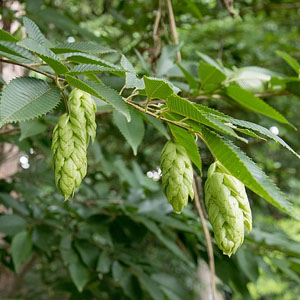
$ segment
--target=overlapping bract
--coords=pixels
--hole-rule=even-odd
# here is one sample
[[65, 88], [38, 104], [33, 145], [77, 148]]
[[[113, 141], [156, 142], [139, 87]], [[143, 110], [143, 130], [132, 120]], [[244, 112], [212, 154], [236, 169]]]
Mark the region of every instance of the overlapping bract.
[[184, 147], [179, 144], [172, 141], [169, 141], [164, 147], [161, 154], [162, 185], [167, 198], [170, 204], [173, 206], [174, 212], [181, 213], [182, 209], [188, 204], [188, 199], [189, 195], [193, 200], [194, 195], [193, 188], [193, 173], [192, 164]]
[[230, 256], [235, 253], [239, 246], [243, 243], [244, 237], [244, 226], [249, 233], [252, 228], [252, 217], [249, 203], [244, 184], [234, 177], [229, 174], [226, 170], [219, 162], [215, 162], [209, 167], [207, 179], [205, 186], [205, 201], [208, 213], [209, 219], [213, 227], [215, 239], [219, 248], [226, 254]]
[[69, 96], [69, 102], [70, 118], [72, 115], [76, 115], [75, 119], [79, 119], [82, 125], [85, 124], [86, 131], [87, 135], [87, 146], [89, 142], [90, 137], [93, 143], [96, 133], [96, 128], [95, 115], [97, 108], [95, 103], [90, 94], [87, 93], [78, 89], [74, 89]]
[[79, 186], [87, 171], [87, 147], [90, 139], [94, 140], [96, 133], [96, 127], [95, 118], [96, 106], [90, 95], [80, 90], [76, 89], [70, 93], [68, 104], [69, 108], [69, 114], [65, 113], [59, 119], [58, 123], [54, 129], [52, 137], [52, 143], [51, 150], [54, 161], [55, 177], [56, 184], [64, 196], [66, 200], [74, 193], [75, 188]]

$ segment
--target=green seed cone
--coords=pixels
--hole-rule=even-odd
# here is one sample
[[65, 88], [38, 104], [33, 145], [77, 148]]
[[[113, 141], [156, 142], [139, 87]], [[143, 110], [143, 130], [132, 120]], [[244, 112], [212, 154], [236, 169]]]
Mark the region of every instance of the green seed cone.
[[192, 183], [193, 183], [193, 171], [191, 162], [186, 151], [184, 147], [172, 141], [168, 141], [164, 147], [161, 154], [162, 185], [166, 196], [169, 202], [173, 207], [174, 213], [181, 213], [182, 209], [188, 204], [188, 195], [193, 199], [194, 195]]
[[96, 130], [95, 113], [97, 109], [96, 105], [90, 94], [87, 93], [78, 89], [74, 89], [70, 94], [68, 104], [69, 102], [70, 118], [72, 119], [75, 113], [75, 118], [74, 123], [77, 120], [83, 125], [85, 126], [87, 135], [86, 140], [88, 146], [90, 137], [93, 143], [96, 135]]
[[66, 201], [74, 192], [75, 188], [79, 186], [87, 171], [87, 151], [86, 151], [90, 138], [94, 141], [96, 133], [96, 126], [95, 117], [96, 107], [95, 103], [90, 95], [78, 89], [74, 89], [70, 94], [68, 100], [69, 114], [65, 114], [60, 117], [58, 123], [54, 129], [53, 133], [51, 150], [54, 161], [55, 175], [56, 184], [64, 196]]
[[75, 188], [79, 186], [87, 171], [86, 142], [86, 131], [81, 128], [82, 114], [78, 114], [78, 119], [75, 118], [74, 112], [72, 118], [67, 114], [63, 114], [60, 118], [53, 132], [51, 150], [54, 161], [55, 177], [56, 184], [64, 196], [66, 201], [74, 192]]
[[244, 226], [249, 233], [252, 228], [252, 219], [250, 207], [244, 184], [234, 177], [229, 174], [226, 170], [219, 162], [215, 162], [209, 167], [207, 179], [205, 186], [205, 201], [208, 213], [209, 219], [213, 227], [215, 239], [219, 248], [229, 257], [236, 252], [237, 248], [243, 243], [244, 237]]

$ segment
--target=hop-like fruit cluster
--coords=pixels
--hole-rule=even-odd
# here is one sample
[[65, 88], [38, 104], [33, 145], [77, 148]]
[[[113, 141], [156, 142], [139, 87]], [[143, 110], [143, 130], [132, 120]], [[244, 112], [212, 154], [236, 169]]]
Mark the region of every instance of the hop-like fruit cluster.
[[207, 179], [205, 186], [205, 201], [208, 213], [209, 219], [213, 227], [214, 234], [217, 245], [226, 255], [230, 256], [235, 253], [238, 247], [243, 243], [244, 237], [244, 226], [249, 233], [252, 228], [252, 219], [250, 207], [244, 184], [234, 177], [229, 174], [228, 172], [220, 162], [215, 162], [209, 167]]
[[173, 207], [174, 213], [181, 213], [182, 209], [188, 204], [188, 197], [194, 198], [193, 185], [193, 173], [192, 164], [184, 147], [177, 143], [172, 141], [168, 141], [164, 147], [161, 154], [162, 185], [166, 196], [169, 202]]
[[66, 200], [74, 193], [75, 188], [79, 186], [87, 171], [87, 148], [90, 138], [94, 141], [96, 130], [95, 116], [96, 106], [90, 95], [78, 89], [74, 89], [70, 94], [68, 102], [69, 110], [69, 114], [66, 113], [61, 116], [53, 132], [51, 150], [54, 161], [55, 177], [56, 184], [64, 196]]

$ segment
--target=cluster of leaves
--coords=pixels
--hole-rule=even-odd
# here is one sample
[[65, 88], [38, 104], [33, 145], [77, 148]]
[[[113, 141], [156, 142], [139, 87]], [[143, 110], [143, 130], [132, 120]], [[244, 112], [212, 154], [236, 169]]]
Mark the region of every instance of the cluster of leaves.
[[[9, 252], [4, 248], [2, 252], [2, 262], [10, 268], [19, 271], [23, 263], [34, 253], [48, 266], [42, 269], [53, 279], [49, 283], [42, 275], [40, 280], [56, 292], [69, 292], [75, 297], [118, 299], [180, 299], [196, 295], [191, 273], [196, 273], [197, 257], [207, 259], [203, 235], [199, 221], [191, 209], [187, 210], [181, 217], [170, 214], [170, 209], [160, 192], [159, 186], [144, 175], [145, 171], [156, 167], [164, 137], [170, 137], [162, 121], [168, 125], [174, 138], [185, 147], [198, 172], [202, 174], [202, 163], [198, 149], [200, 145], [204, 165], [211, 161], [203, 145], [196, 142], [195, 135], [201, 139], [215, 158], [219, 160], [232, 175], [239, 179], [252, 191], [287, 214], [299, 218], [284, 196], [258, 166], [235, 145], [232, 140], [245, 143], [249, 141], [271, 139], [282, 145], [295, 155], [300, 157], [286, 142], [266, 128], [254, 123], [235, 118], [199, 103], [198, 100], [220, 99], [235, 107], [242, 107], [280, 122], [287, 130], [294, 131], [286, 118], [260, 97], [270, 94], [279, 95], [288, 92], [298, 95], [299, 79], [299, 63], [285, 52], [278, 51], [278, 55], [296, 72], [295, 76], [286, 77], [266, 69], [254, 67], [234, 68], [229, 69], [199, 51], [200, 63], [183, 62], [179, 64], [174, 63], [179, 46], [165, 46], [152, 72], [142, 57], [144, 78], [140, 78], [127, 58], [108, 47], [104, 41], [100, 44], [92, 42], [58, 43], [45, 37], [33, 21], [23, 18], [27, 37], [21, 40], [4, 31], [0, 32], [0, 54], [11, 62], [33, 69], [35, 77], [41, 72], [45, 78], [24, 77], [13, 80], [3, 88], [0, 104], [0, 125], [20, 121], [22, 143], [11, 137], [3, 140], [27, 149], [32, 148], [49, 159], [49, 142], [46, 138], [57, 117], [52, 113], [40, 119], [35, 119], [48, 113], [58, 106], [62, 95], [68, 93], [70, 86], [84, 90], [96, 98], [101, 120], [104, 113], [112, 111], [113, 117], [98, 133], [99, 139], [91, 150], [91, 160], [95, 165], [72, 203], [62, 203], [62, 198], [56, 194], [51, 175], [44, 183], [42, 179], [51, 167], [51, 162], [41, 163], [37, 155], [31, 160], [36, 167], [16, 175], [12, 186], [3, 183], [7, 192], [1, 194], [1, 201], [7, 209], [12, 209], [13, 214], [0, 216], [1, 229], [11, 247]], [[248, 248], [239, 250], [236, 257], [230, 260], [226, 259], [216, 250], [216, 269], [226, 291], [226, 284], [242, 295], [248, 295], [246, 284], [257, 279], [261, 270], [267, 273], [278, 270], [297, 283], [299, 267], [297, 244], [280, 231], [273, 232], [273, 228], [263, 231], [256, 227], [247, 239]], [[128, 149], [120, 153], [118, 133], [111, 127], [116, 125], [136, 155], [140, 145], [139, 159], [141, 166], [128, 157]], [[167, 266], [163, 259], [171, 254], [173, 260]], [[60, 259], [65, 264], [65, 270], [58, 273]], [[21, 202], [9, 196], [12, 191], [16, 192]], [[158, 143], [154, 149], [152, 136], [156, 136]], [[158, 153], [151, 163], [147, 162], [154, 153]], [[71, 27], [79, 33], [82, 27]], [[179, 283], [181, 278], [185, 278], [183, 286]], [[277, 253], [265, 259], [273, 251]], [[236, 273], [236, 269], [241, 270], [242, 275]], [[70, 278], [76, 288], [70, 284]]]

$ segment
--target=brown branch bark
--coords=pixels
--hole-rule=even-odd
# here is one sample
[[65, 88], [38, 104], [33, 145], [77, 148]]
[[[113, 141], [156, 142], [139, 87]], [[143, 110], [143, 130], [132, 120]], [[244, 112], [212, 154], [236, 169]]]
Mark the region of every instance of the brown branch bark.
[[211, 280], [212, 299], [215, 300], [217, 299], [216, 286], [215, 273], [215, 269], [214, 256], [212, 242], [208, 227], [207, 226], [205, 217], [204, 212], [201, 206], [199, 198], [199, 193], [202, 197], [201, 178], [198, 176], [193, 180], [194, 198], [195, 202], [197, 211], [199, 215], [203, 229], [206, 241], [209, 261]]
[[[170, 23], [171, 32], [173, 37], [174, 42], [177, 46], [179, 43], [179, 41], [176, 26], [174, 14], [172, 6], [171, 0], [166, 0], [167, 4], [169, 17]], [[181, 54], [179, 50], [177, 53], [177, 61], [180, 62], [181, 62]]]

